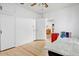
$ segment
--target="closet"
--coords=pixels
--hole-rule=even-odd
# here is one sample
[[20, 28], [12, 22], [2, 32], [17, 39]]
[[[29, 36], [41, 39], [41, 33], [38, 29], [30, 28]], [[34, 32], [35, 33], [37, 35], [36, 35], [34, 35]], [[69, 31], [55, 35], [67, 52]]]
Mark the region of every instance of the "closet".
[[[36, 32], [35, 27], [36, 27], [35, 24], [36, 26], [35, 21], [35, 17], [34, 17], [36, 14], [29, 11], [28, 10], [21, 7], [20, 6], [20, 5], [13, 3], [15, 4], [10, 4], [6, 3], [4, 4], [0, 4], [3, 8], [2, 9], [1, 11], [0, 9], [0, 51], [1, 51], [11, 48], [18, 46], [24, 45], [25, 44], [30, 43], [35, 40], [35, 33], [36, 35], [35, 30]], [[32, 14], [34, 15], [31, 15]]]
[[4, 14], [0, 14], [0, 33], [1, 31], [0, 36], [0, 51], [14, 47], [15, 47], [15, 18], [12, 16], [8, 16]]

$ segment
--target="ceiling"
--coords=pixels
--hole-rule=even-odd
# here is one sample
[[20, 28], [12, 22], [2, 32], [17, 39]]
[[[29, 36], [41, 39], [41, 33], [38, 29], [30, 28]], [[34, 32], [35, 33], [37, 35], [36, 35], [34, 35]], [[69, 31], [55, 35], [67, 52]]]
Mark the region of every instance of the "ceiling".
[[47, 2], [48, 6], [47, 8], [36, 5], [32, 7], [30, 5], [33, 3], [25, 3], [21, 5], [20, 3], [20, 5], [25, 8], [35, 12], [39, 14], [47, 13], [61, 9], [68, 7], [75, 6], [73, 5], [78, 5], [79, 3], [48, 3]]

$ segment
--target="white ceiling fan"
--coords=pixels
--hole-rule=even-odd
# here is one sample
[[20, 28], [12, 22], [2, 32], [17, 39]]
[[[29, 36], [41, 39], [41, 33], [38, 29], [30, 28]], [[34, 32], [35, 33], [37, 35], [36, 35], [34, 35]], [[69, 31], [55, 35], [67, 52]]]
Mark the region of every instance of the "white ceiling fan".
[[[48, 6], [48, 4], [46, 3], [32, 3], [30, 6], [32, 7], [36, 5], [45, 7], [46, 9]], [[24, 3], [21, 3], [19, 4], [24, 5]]]

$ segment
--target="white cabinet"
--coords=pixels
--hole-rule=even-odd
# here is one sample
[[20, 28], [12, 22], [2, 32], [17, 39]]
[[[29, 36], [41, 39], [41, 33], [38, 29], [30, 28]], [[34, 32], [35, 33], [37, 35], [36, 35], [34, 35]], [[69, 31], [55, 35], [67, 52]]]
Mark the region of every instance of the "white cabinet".
[[2, 34], [0, 34], [0, 51], [10, 48], [15, 47], [15, 17], [11, 16], [9, 16], [1, 14], [0, 17], [0, 29], [2, 32]]

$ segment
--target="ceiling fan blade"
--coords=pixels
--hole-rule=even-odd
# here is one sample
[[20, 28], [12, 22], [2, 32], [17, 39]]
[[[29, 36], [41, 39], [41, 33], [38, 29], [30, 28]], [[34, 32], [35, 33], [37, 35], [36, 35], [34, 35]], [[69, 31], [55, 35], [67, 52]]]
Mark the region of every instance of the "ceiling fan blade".
[[33, 4], [30, 5], [32, 6], [37, 5], [35, 4], [37, 3], [33, 3]]
[[22, 5], [24, 5], [24, 3], [19, 3]]
[[46, 9], [48, 6], [46, 2], [45, 5]]

